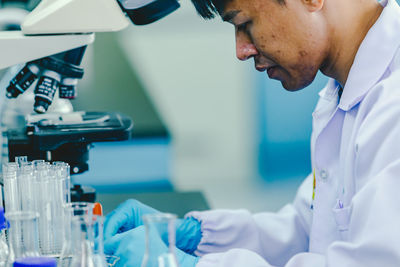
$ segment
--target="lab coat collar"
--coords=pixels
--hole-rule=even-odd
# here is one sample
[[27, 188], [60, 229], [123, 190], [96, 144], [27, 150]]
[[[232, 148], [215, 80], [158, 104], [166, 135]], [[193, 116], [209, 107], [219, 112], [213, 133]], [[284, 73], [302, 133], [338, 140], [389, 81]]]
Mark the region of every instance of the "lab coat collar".
[[320, 91], [319, 94], [320, 97], [328, 101], [336, 100], [337, 102], [338, 96], [338, 90], [340, 85], [339, 84], [336, 80], [332, 79], [329, 79], [325, 88]]
[[359, 48], [348, 76], [339, 105], [342, 110], [347, 111], [359, 103], [370, 89], [378, 82], [391, 62], [396, 52], [400, 45], [400, 8], [395, 0], [384, 0], [380, 4], [385, 7], [377, 21], [371, 28]]

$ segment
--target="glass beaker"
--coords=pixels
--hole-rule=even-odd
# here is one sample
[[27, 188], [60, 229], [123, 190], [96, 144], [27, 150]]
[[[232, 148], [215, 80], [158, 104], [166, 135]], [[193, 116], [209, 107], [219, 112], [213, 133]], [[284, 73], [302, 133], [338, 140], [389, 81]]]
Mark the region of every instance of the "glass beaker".
[[34, 212], [24, 211], [19, 211], [15, 212], [6, 212], [5, 217], [9, 223], [9, 227], [7, 231], [8, 242], [9, 248], [9, 254], [7, 264], [11, 265], [15, 260], [16, 258], [31, 257], [35, 257], [39, 256], [38, 235], [37, 221], [38, 217], [38, 213]]
[[[141, 267], [176, 267], [178, 266], [175, 254], [175, 236], [176, 228], [175, 223], [176, 219], [176, 215], [172, 214], [164, 213], [158, 213], [154, 214], [149, 214], [143, 215], [143, 220], [146, 230], [146, 250]], [[154, 241], [159, 241], [160, 237], [166, 245], [160, 248], [159, 243], [155, 244]]]

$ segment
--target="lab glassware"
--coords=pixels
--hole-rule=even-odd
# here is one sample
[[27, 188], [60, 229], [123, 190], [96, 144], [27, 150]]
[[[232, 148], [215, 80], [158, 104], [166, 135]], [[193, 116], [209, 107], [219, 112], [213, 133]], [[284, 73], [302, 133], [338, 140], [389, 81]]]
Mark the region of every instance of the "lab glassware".
[[6, 212], [5, 216], [9, 224], [9, 227], [7, 231], [7, 235], [9, 248], [9, 254], [7, 262], [7, 265], [12, 265], [16, 258], [31, 257], [38, 257], [40, 253], [39, 254], [38, 241], [38, 230], [37, 225], [38, 213], [34, 212], [24, 211], [17, 211], [15, 212]]
[[120, 259], [118, 256], [112, 255], [105, 255], [106, 260], [108, 267], [111, 267], [116, 266], [116, 265]]
[[97, 266], [108, 266], [105, 256], [104, 251], [103, 234], [104, 222], [104, 218], [103, 216], [93, 215], [93, 218], [90, 223], [92, 224], [92, 233], [91, 240], [92, 238], [94, 257], [96, 267]]
[[23, 165], [23, 164], [28, 162], [28, 160], [27, 156], [17, 156], [19, 157], [15, 157], [15, 163], [19, 166]]
[[50, 165], [45, 163], [39, 163], [36, 167], [37, 191], [36, 189], [37, 195], [36, 196], [38, 211], [40, 215], [39, 220], [39, 236], [40, 250], [42, 255], [53, 256], [60, 256], [64, 239], [64, 214], [63, 209], [64, 203], [57, 175], [57, 171]]
[[75, 252], [76, 252], [75, 243], [77, 243], [74, 238], [74, 225], [73, 223], [74, 219], [79, 218], [85, 222], [86, 221], [88, 222], [93, 219], [93, 210], [94, 204], [86, 202], [75, 202], [64, 205], [64, 227], [63, 225], [64, 233], [64, 243], [62, 249], [59, 265], [63, 267], [67, 267], [70, 266], [71, 260]]
[[[176, 267], [178, 266], [175, 254], [175, 235], [176, 229], [175, 227], [176, 215], [172, 214], [164, 213], [158, 213], [154, 214], [149, 214], [143, 215], [143, 219], [146, 230], [146, 250], [141, 267]], [[164, 244], [160, 246], [163, 241]]]
[[70, 171], [70, 165], [64, 162], [58, 161], [57, 162], [53, 162], [53, 166], [54, 166], [57, 172], [57, 176], [62, 196], [63, 200], [65, 204], [71, 202], [71, 197], [70, 190], [71, 186]]
[[[95, 248], [94, 242], [95, 242], [94, 223], [97, 219], [98, 216], [90, 217], [84, 215], [82, 216], [74, 216], [72, 220], [72, 242], [73, 252], [69, 262], [68, 267], [79, 267], [83, 266], [88, 267], [106, 267], [107, 265], [104, 255], [99, 255]], [[97, 228], [97, 230], [103, 230], [98, 228]]]
[[2, 171], [3, 175], [4, 193], [5, 210], [8, 212], [19, 211], [21, 207], [20, 204], [20, 197], [17, 177], [18, 167], [19, 166], [15, 163], [5, 163], [7, 164], [3, 164]]
[[36, 180], [34, 174], [34, 165], [30, 162], [21, 162], [21, 166], [19, 167], [19, 171], [17, 179], [18, 181], [19, 193], [21, 205], [21, 211], [37, 211], [36, 200], [37, 190], [36, 186], [37, 186]]
[[2, 267], [6, 265], [8, 257], [9, 250], [7, 245], [6, 240], [5, 230], [7, 226], [4, 214], [4, 208], [2, 207], [0, 207], [0, 267]]

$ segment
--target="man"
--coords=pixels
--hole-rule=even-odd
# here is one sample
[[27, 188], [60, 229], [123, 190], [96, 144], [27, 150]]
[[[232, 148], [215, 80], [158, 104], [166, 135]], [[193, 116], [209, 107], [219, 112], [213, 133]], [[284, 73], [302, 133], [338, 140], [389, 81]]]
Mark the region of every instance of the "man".
[[[313, 172], [301, 186], [293, 204], [286, 206], [277, 213], [262, 213], [253, 215], [244, 210], [236, 211], [220, 210], [190, 213], [177, 223], [177, 258], [181, 266], [284, 266], [289, 267], [356, 266], [400, 266], [400, 122], [400, 8], [395, 0], [385, 0], [380, 3], [372, 0], [192, 0], [200, 14], [207, 19], [219, 14], [226, 21], [234, 25], [236, 32], [237, 57], [241, 60], [254, 59], [256, 70], [266, 71], [269, 77], [281, 81], [284, 88], [291, 91], [299, 90], [312, 82], [318, 70], [332, 78], [326, 87], [320, 93], [320, 99], [313, 115], [313, 130], [311, 142]], [[130, 247], [133, 242], [138, 248], [143, 242], [141, 214], [157, 212], [135, 201], [127, 201], [108, 216], [105, 227], [106, 250], [121, 256], [125, 266], [134, 266], [141, 261], [141, 254]]]

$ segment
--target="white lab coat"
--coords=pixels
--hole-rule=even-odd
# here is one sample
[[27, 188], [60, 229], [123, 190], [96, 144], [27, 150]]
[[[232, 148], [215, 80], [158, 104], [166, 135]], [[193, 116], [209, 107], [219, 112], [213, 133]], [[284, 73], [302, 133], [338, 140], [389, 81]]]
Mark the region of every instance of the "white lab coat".
[[214, 266], [227, 267], [259, 266], [314, 267], [330, 266], [335, 267], [400, 267], [400, 8], [394, 0], [387, 0], [380, 3], [385, 7], [379, 19], [370, 30], [360, 47], [350, 72], [339, 104], [336, 82], [332, 81], [320, 92], [320, 99], [313, 115], [313, 131], [311, 140], [312, 164], [316, 179], [315, 198], [312, 202], [313, 174], [309, 176], [300, 188], [293, 204], [286, 206], [277, 213], [262, 213], [253, 215], [244, 210], [233, 211], [221, 210], [190, 213], [186, 216], [192, 216], [201, 221], [203, 236], [196, 252], [201, 257], [197, 266], [202, 267]]

